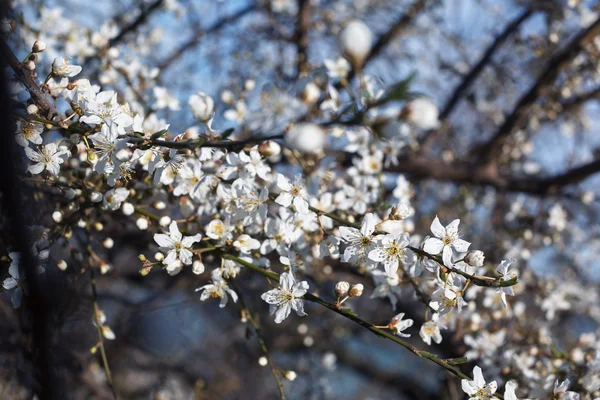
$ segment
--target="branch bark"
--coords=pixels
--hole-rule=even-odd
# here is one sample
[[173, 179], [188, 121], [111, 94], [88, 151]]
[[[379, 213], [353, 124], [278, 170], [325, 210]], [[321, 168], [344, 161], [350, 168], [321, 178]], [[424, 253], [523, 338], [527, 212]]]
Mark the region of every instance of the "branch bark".
[[304, 75], [309, 72], [308, 55], [308, 49], [309, 41], [308, 32], [310, 28], [311, 20], [310, 0], [298, 0], [298, 16], [296, 25], [295, 40], [294, 39], [297, 49], [297, 53], [296, 62], [297, 66], [296, 71], [296, 77]]
[[442, 120], [446, 119], [451, 113], [461, 98], [470, 87], [493, 57], [499, 47], [502, 46], [509, 36], [516, 31], [521, 24], [535, 12], [530, 8], [528, 8], [507, 25], [500, 35], [497, 36], [493, 42], [487, 49], [483, 55], [477, 63], [468, 73], [463, 79], [461, 83], [457, 86], [452, 95], [446, 103], [441, 112], [439, 118]]
[[161, 73], [167, 69], [187, 51], [193, 48], [200, 43], [201, 39], [206, 35], [219, 30], [229, 23], [233, 22], [238, 19], [258, 9], [258, 6], [253, 4], [231, 15], [224, 17], [209, 27], [203, 30], [201, 29], [194, 33], [191, 38], [181, 45], [162, 61], [158, 63], [158, 67]]
[[563, 47], [564, 48], [552, 57], [539, 77], [533, 86], [522, 96], [511, 114], [507, 116], [504, 122], [487, 142], [480, 146], [475, 153], [480, 163], [490, 165], [494, 165], [494, 161], [501, 151], [502, 145], [507, 138], [512, 134], [513, 130], [521, 126], [534, 103], [542, 96], [544, 95], [548, 88], [555, 80], [558, 74], [563, 67], [577, 56], [584, 46], [596, 37], [600, 32], [600, 17], [587, 28], [581, 31]]
[[475, 168], [467, 163], [453, 164], [448, 164], [425, 157], [420, 156], [401, 161], [398, 165], [386, 169], [387, 172], [396, 172], [410, 175], [414, 179], [429, 179], [493, 187], [497, 190], [511, 192], [521, 192], [539, 196], [558, 192], [565, 186], [579, 183], [600, 171], [600, 160], [593, 161], [560, 174], [543, 178], [538, 177], [526, 178], [520, 178], [500, 175], [495, 172], [483, 167]]

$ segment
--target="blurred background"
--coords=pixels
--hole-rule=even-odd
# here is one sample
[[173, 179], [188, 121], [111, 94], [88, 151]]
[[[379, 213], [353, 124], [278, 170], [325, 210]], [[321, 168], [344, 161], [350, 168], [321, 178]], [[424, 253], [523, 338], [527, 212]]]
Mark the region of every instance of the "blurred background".
[[[406, 156], [388, 170], [387, 186], [391, 193], [400, 173], [409, 181], [415, 233], [425, 236], [435, 215], [461, 219], [462, 235], [491, 262], [514, 256], [526, 283], [517, 288], [517, 301], [538, 303], [538, 313], [526, 317], [540, 322], [566, 350], [580, 341], [582, 334], [595, 334], [600, 316], [596, 304], [600, 267], [599, 180], [600, 138], [600, 37], [581, 43], [572, 40], [599, 19], [599, 1], [571, 0], [398, 0], [144, 1], [12, 0], [17, 27], [8, 44], [22, 58], [36, 39], [49, 43], [39, 63], [49, 65], [56, 55], [67, 55], [84, 68], [80, 77], [117, 91], [135, 112], [145, 114], [147, 130], [169, 123], [171, 132], [183, 132], [196, 124], [187, 106], [188, 96], [201, 90], [216, 99], [215, 126], [250, 132], [254, 123], [274, 133], [296, 113], [285, 96], [299, 98], [308, 78], [325, 69], [324, 62], [341, 56], [336, 37], [343, 24], [360, 18], [382, 43], [363, 68], [382, 89], [415, 73], [412, 89], [429, 97], [440, 108], [441, 129], [416, 135]], [[105, 342], [117, 392], [122, 399], [270, 399], [279, 397], [270, 369], [259, 364], [262, 353], [253, 331], [241, 322], [238, 307], [219, 308], [217, 302], [201, 302], [194, 289], [207, 283], [207, 275], [199, 277], [186, 270], [174, 277], [161, 272], [140, 277], [139, 253], [152, 254], [152, 233], [139, 230], [124, 214], [98, 215], [104, 229], [90, 240], [100, 258], [108, 263], [110, 272], [97, 275], [98, 300], [117, 339]], [[266, 316], [267, 307], [259, 297], [265, 279], [242, 272], [243, 285], [235, 288], [250, 309], [260, 313], [261, 332], [276, 366], [297, 373], [294, 381], [283, 380], [288, 399], [464, 399], [458, 378], [324, 309], [307, 306], [308, 318], [287, 320], [279, 326]], [[49, 268], [44, 279], [53, 292], [49, 300], [61, 311], [49, 317], [54, 328], [51, 340], [62, 366], [55, 371], [72, 399], [112, 399], [98, 355], [89, 354], [98, 339], [91, 319], [93, 304], [88, 279], [64, 242], [53, 243], [50, 258], [68, 262], [67, 271]], [[0, 302], [0, 399], [25, 399], [36, 379], [30, 361], [22, 350], [28, 347], [26, 314], [12, 307], [7, 291]], [[312, 264], [311, 286], [328, 297], [339, 280], [365, 283], [365, 296], [351, 305], [355, 312], [385, 325], [393, 309], [386, 296], [370, 299], [374, 286], [369, 278], [345, 265]], [[471, 349], [454, 330], [447, 330], [443, 342], [428, 349], [443, 358], [460, 357]], [[426, 319], [422, 308], [407, 287], [399, 302], [418, 327]], [[494, 172], [484, 171], [486, 144], [497, 134], [508, 136], [496, 142]], [[50, 214], [58, 205], [49, 200], [31, 213], [43, 226], [51, 226]], [[557, 59], [570, 46], [584, 46], [586, 50]], [[215, 259], [203, 258], [208, 271], [214, 267]], [[156, 215], [169, 215], [169, 209], [156, 209]], [[3, 244], [9, 240], [10, 232], [3, 228]], [[417, 334], [408, 340], [423, 346]], [[83, 243], [75, 229], [72, 241]], [[104, 243], [108, 237], [115, 243], [110, 249]], [[7, 259], [2, 262], [2, 274], [8, 269]], [[307, 60], [297, 61], [300, 49]], [[147, 204], [162, 200], [158, 195]]]

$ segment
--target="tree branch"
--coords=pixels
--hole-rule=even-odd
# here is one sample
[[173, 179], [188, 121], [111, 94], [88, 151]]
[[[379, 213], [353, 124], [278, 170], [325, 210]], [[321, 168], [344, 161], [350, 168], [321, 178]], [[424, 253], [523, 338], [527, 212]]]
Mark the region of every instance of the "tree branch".
[[[450, 364], [448, 360], [438, 358], [436, 355], [420, 349], [384, 330], [377, 328], [372, 324], [365, 321], [352, 312], [346, 309], [340, 309], [334, 304], [325, 301], [313, 294], [307, 293], [302, 297], [306, 300], [320, 305], [363, 327], [379, 337], [390, 340], [403, 347], [419, 357], [429, 360], [445, 369], [456, 376], [462, 379], [473, 380], [458, 369]], [[279, 275], [274, 272], [268, 271], [261, 267], [248, 262], [236, 256], [229, 254], [222, 254], [223, 258], [232, 260], [272, 280], [279, 281]], [[499, 398], [504, 398], [499, 394], [494, 395]]]
[[400, 161], [398, 165], [385, 169], [385, 171], [408, 174], [415, 179], [429, 179], [493, 187], [498, 190], [509, 192], [521, 192], [541, 196], [551, 193], [556, 193], [565, 186], [576, 184], [595, 174], [600, 172], [600, 160], [596, 160], [565, 172], [561, 174], [543, 178], [538, 177], [520, 178], [500, 175], [483, 167], [475, 168], [467, 163], [453, 164], [448, 164], [425, 157], [420, 156]]
[[137, 18], [130, 23], [124, 26], [117, 35], [113, 38], [109, 40], [108, 44], [108, 48], [113, 47], [124, 39], [130, 32], [135, 32], [138, 27], [145, 23], [152, 13], [161, 7], [165, 0], [156, 0], [147, 7], [141, 11]]
[[440, 113], [439, 120], [444, 120], [449, 116], [460, 99], [470, 87], [471, 85], [490, 61], [498, 48], [503, 44], [512, 33], [516, 31], [521, 24], [535, 12], [530, 8], [528, 8], [507, 25], [500, 35], [499, 34], [488, 48], [480, 59], [464, 77], [462, 81], [455, 89], [452, 95], [448, 100]]
[[536, 101], [539, 97], [543, 96], [548, 87], [553, 83], [561, 69], [577, 55], [582, 49], [584, 45], [588, 43], [600, 33], [600, 18], [587, 28], [583, 30], [579, 33], [563, 47], [564, 48], [552, 57], [535, 83], [519, 101], [512, 112], [489, 140], [478, 148], [475, 153], [481, 163], [491, 165], [501, 150], [502, 144], [510, 135], [514, 129], [520, 126]]
[[258, 9], [257, 5], [253, 4], [231, 15], [224, 17], [209, 27], [203, 30], [201, 29], [194, 33], [191, 38], [180, 46], [162, 61], [158, 63], [157, 67], [158, 67], [161, 73], [167, 69], [187, 51], [198, 45], [204, 36], [219, 30], [229, 23], [230, 23], [248, 14], [253, 11]]
[[309, 68], [308, 61], [308, 49], [309, 41], [308, 32], [310, 28], [311, 20], [310, 0], [298, 0], [298, 15], [294, 40], [297, 50], [296, 65], [297, 63], [296, 75], [297, 77], [308, 73]]

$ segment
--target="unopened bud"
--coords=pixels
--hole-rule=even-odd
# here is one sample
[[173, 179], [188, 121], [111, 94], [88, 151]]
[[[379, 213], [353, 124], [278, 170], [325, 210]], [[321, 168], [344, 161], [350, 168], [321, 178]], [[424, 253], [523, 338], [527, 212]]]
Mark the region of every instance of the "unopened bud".
[[285, 371], [284, 376], [287, 380], [292, 381], [294, 381], [297, 377], [297, 373], [296, 375], [295, 371], [289, 370], [287, 371]]
[[61, 271], [65, 271], [66, 270], [68, 265], [67, 264], [65, 260], [59, 260], [56, 265]]
[[464, 261], [470, 266], [475, 267], [479, 267], [483, 266], [484, 261], [485, 257], [483, 252], [479, 250], [474, 250], [476, 251], [469, 251], [465, 257], [464, 256]]
[[36, 66], [35, 62], [31, 61], [28, 61], [24, 64], [25, 68], [31, 71], [35, 70]]
[[277, 143], [273, 141], [265, 141], [259, 145], [258, 150], [260, 154], [267, 158], [277, 155], [281, 152], [281, 146]]
[[146, 262], [147, 260], [146, 256], [144, 254], [140, 254], [138, 257], [138, 258], [140, 261], [141, 262]]
[[98, 203], [102, 201], [103, 197], [103, 196], [100, 192], [96, 191], [93, 191], [90, 196], [90, 200], [94, 203]]
[[350, 297], [360, 297], [362, 294], [364, 289], [364, 285], [359, 283], [359, 284], [352, 285], [348, 293]]
[[43, 52], [46, 48], [47, 47], [45, 42], [41, 41], [36, 41], [32, 47], [32, 52], [36, 53]]
[[350, 286], [349, 282], [341, 281], [336, 284], [335, 289], [335, 293], [337, 298], [340, 298], [348, 294], [349, 289], [350, 291]]
[[39, 112], [39, 108], [34, 104], [31, 104], [27, 106], [27, 112], [29, 115], [33, 115], [38, 113]]

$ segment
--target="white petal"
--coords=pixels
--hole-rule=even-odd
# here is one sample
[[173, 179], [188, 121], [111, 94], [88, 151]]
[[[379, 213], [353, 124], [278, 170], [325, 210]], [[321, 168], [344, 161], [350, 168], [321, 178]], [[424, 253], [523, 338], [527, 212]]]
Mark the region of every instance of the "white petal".
[[174, 243], [173, 242], [169, 235], [163, 234], [154, 234], [154, 239], [157, 244], [162, 247], [168, 248], [172, 248]]
[[286, 302], [279, 307], [278, 307], [275, 313], [275, 323], [279, 324], [280, 323], [288, 317], [291, 311], [291, 306], [290, 302]]
[[479, 388], [481, 388], [485, 387], [485, 380], [484, 380], [481, 368], [479, 366], [475, 366], [473, 370], [474, 380], [475, 385]]
[[436, 237], [441, 238], [445, 236], [446, 236], [446, 231], [445, 229], [440, 222], [438, 217], [436, 216], [432, 223], [430, 227], [431, 231]]
[[201, 240], [202, 236], [200, 233], [197, 234], [193, 236], [185, 236], [182, 240], [182, 245], [187, 248], [191, 247], [193, 244], [198, 242]]
[[279, 195], [274, 201], [284, 207], [289, 207], [291, 204], [293, 199], [294, 199], [292, 195], [288, 192], [284, 192]]
[[446, 230], [446, 234], [449, 236], [456, 236], [458, 232], [458, 228], [460, 221], [459, 219], [455, 219], [449, 224], [447, 226], [445, 230]]
[[441, 240], [437, 238], [428, 238], [425, 242], [422, 250], [429, 254], [435, 255], [440, 253], [444, 247], [444, 242]]
[[455, 239], [452, 244], [454, 248], [455, 249], [459, 252], [467, 252], [470, 245], [470, 243], [464, 240], [460, 239]]
[[180, 241], [182, 237], [182, 235], [179, 230], [176, 221], [172, 221], [169, 227], [169, 234], [172, 240], [173, 239], [175, 241]]
[[304, 304], [302, 300], [297, 299], [290, 302], [292, 303], [292, 307], [296, 312], [298, 316], [304, 316], [308, 315], [304, 312], [303, 304]]

